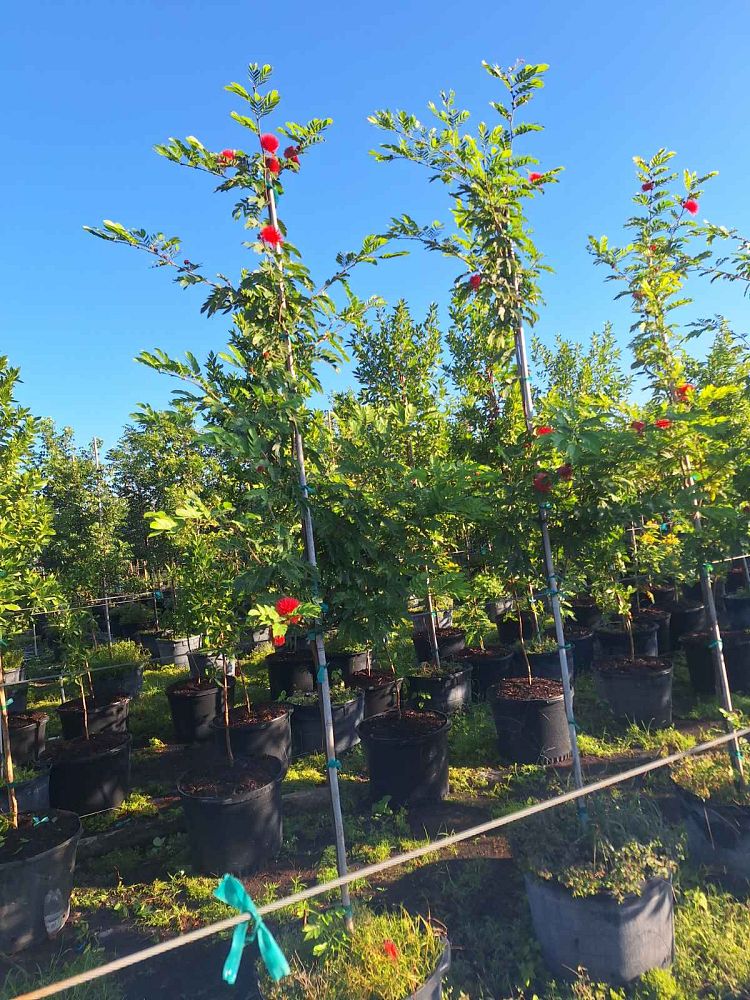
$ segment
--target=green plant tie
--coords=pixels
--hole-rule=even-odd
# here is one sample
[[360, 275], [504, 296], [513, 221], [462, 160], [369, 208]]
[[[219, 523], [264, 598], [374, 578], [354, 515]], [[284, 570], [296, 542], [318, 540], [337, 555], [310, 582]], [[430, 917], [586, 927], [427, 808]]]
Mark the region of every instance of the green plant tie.
[[40, 817], [32, 816], [32, 822], [34, 827], [37, 827], [49, 821], [49, 817], [47, 816]]
[[558, 645], [558, 650], [561, 651], [570, 651], [574, 648], [573, 647], [571, 643], [566, 643], [563, 645]]
[[720, 639], [715, 639], [708, 643], [708, 648], [713, 649], [711, 648], [716, 648], [723, 649], [723, 641]]
[[[270, 976], [276, 982], [290, 974], [290, 966], [271, 932], [265, 924], [253, 901], [240, 881], [231, 875], [225, 874], [214, 892], [214, 896], [240, 912], [250, 914], [255, 924], [249, 941], [257, 940], [261, 957]], [[248, 929], [248, 921], [235, 926], [229, 953], [225, 961], [222, 974], [223, 981], [234, 986], [239, 970]]]
[[540, 510], [547, 510], [551, 509], [552, 504], [548, 501], [546, 502], [540, 502], [538, 506]]
[[325, 664], [321, 664], [318, 669], [317, 674], [317, 679], [318, 683], [322, 685], [325, 679], [327, 669]]
[[0, 648], [5, 648], [9, 645], [8, 640], [6, 640], [0, 633]]
[[707, 562], [703, 564], [704, 568], [707, 572], [708, 573], [712, 573], [714, 569], [714, 568], [713, 564]]
[[341, 771], [342, 769], [342, 764], [338, 759], [334, 758], [327, 761], [326, 769], [331, 770], [336, 769], [334, 770]]
[[730, 747], [730, 756], [734, 757], [738, 762], [742, 762], [744, 760], [744, 756], [742, 752], [738, 749], [736, 750]]
[[665, 534], [669, 532], [669, 526], [667, 523], [664, 523], [660, 524], [659, 529], [661, 533]]
[[320, 607], [321, 609], [321, 613], [325, 613], [329, 610], [327, 603], [321, 603]]
[[6, 699], [6, 708], [7, 708], [13, 705], [14, 701], [13, 697]]
[[307, 632], [307, 639], [313, 641], [319, 636], [322, 636], [322, 630], [318, 629], [312, 629]]
[[160, 599], [164, 596], [163, 595], [161, 590], [155, 590], [154, 592], [154, 596], [156, 599]]

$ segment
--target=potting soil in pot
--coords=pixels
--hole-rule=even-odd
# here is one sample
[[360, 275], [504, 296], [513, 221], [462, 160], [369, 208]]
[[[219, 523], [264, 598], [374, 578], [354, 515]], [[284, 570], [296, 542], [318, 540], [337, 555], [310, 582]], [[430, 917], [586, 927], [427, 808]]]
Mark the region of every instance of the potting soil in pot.
[[[253, 704], [249, 711], [245, 705], [229, 710], [229, 741], [233, 755], [243, 757], [266, 755], [276, 758], [282, 762], [282, 777], [286, 775], [291, 755], [291, 707], [272, 703], [267, 704]], [[220, 753], [226, 754], [226, 746], [227, 736], [224, 717], [222, 712], [213, 721], [215, 744]]]
[[392, 805], [397, 809], [411, 801], [442, 799], [448, 794], [448, 754], [447, 739], [451, 724], [447, 716], [438, 712], [407, 709], [371, 717], [360, 724], [359, 733], [364, 745], [368, 764], [371, 800], [376, 801], [390, 795]]

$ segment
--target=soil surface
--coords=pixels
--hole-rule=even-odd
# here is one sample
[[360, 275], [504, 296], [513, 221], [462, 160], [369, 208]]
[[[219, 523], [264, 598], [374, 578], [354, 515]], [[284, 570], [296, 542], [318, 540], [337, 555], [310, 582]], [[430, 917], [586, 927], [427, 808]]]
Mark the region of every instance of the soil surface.
[[[721, 638], [723, 643], [727, 645], [738, 645], [750, 643], [750, 630], [721, 630]], [[703, 632], [687, 633], [681, 636], [680, 642], [683, 644], [687, 643], [691, 644], [708, 646], [708, 643], [712, 641], [713, 637], [712, 633], [703, 630]]]
[[0, 843], [0, 864], [14, 861], [30, 859], [62, 843], [74, 834], [80, 825], [78, 818], [72, 814], [62, 815], [54, 810], [36, 815], [36, 820], [43, 820], [46, 815], [48, 820], [34, 824], [34, 815], [30, 813], [20, 813], [18, 829], [10, 828]]
[[179, 682], [167, 689], [169, 694], [175, 694], [179, 696], [190, 697], [196, 697], [210, 690], [214, 691], [218, 691], [219, 687], [214, 681], [207, 679], [190, 678], [183, 681]]
[[399, 678], [390, 673], [357, 673], [352, 675], [348, 682], [349, 686], [353, 688], [370, 689], [383, 688], [394, 684]]
[[[614, 622], [610, 623], [597, 625], [594, 629], [595, 633], [615, 636], [628, 635], [625, 628], [621, 623]], [[636, 620], [632, 621], [632, 629], [633, 633], [642, 633], [651, 632], [658, 624], [654, 621]]]
[[435, 629], [437, 638], [440, 639], [461, 638], [465, 635], [464, 631], [461, 629], [453, 627], [448, 627], [444, 628], [439, 628]]
[[8, 714], [8, 722], [10, 730], [26, 728], [32, 726], [38, 726], [49, 718], [47, 714], [43, 712], [24, 712], [26, 713], [12, 714]]
[[234, 766], [219, 763], [209, 764], [188, 773], [179, 783], [180, 789], [188, 795], [198, 798], [229, 798], [259, 789], [271, 783], [278, 774], [278, 762], [269, 758], [254, 758], [236, 761]]
[[[110, 706], [119, 704], [130, 701], [129, 696], [123, 695], [118, 695], [104, 701], [96, 700], [89, 696], [86, 699], [86, 708], [87, 712], [91, 712], [104, 709]], [[66, 713], [83, 714], [83, 699], [79, 698], [67, 701], [58, 706], [56, 710], [58, 713]]]
[[129, 740], [128, 734], [120, 733], [99, 733], [91, 736], [88, 740], [83, 736], [72, 740], [57, 740], [48, 744], [44, 752], [40, 757], [40, 763], [52, 763], [78, 759], [83, 760], [98, 756], [121, 746]]
[[494, 659], [505, 658], [514, 655], [514, 651], [511, 647], [500, 645], [494, 645], [482, 649], [478, 647], [466, 648], [452, 655], [454, 659], [469, 660]]
[[396, 711], [373, 717], [361, 723], [361, 731], [376, 739], [395, 740], [424, 735], [437, 731], [445, 725], [445, 719], [439, 714], [434, 712], [405, 709], [400, 712]]
[[508, 678], [501, 681], [496, 685], [497, 697], [507, 699], [523, 701], [548, 700], [560, 697], [563, 691], [561, 682], [545, 678], [533, 677], [530, 685], [526, 678]]
[[417, 668], [407, 675], [407, 679], [423, 679], [439, 681], [471, 670], [471, 664], [446, 662], [439, 667], [431, 663], [427, 663]]
[[266, 663], [272, 668], [280, 664], [284, 665], [296, 663], [307, 665], [312, 665], [314, 662], [312, 651], [300, 650], [290, 651], [277, 652], [270, 654], [266, 657]]
[[[251, 705], [249, 713], [246, 704], [229, 710], [229, 728], [238, 727], [250, 724], [257, 725], [269, 723], [287, 714], [289, 709], [276, 703]], [[222, 716], [217, 722], [222, 726], [224, 720]]]
[[672, 664], [671, 659], [663, 657], [636, 657], [633, 661], [628, 656], [605, 658], [595, 665], [596, 671], [607, 673], [624, 673], [657, 672], [670, 668]]
[[696, 611], [704, 607], [703, 603], [700, 601], [681, 599], [670, 604], [668, 610], [673, 613], [676, 612], [683, 612]]
[[640, 608], [634, 615], [634, 622], [637, 624], [639, 620], [649, 624], [652, 621], [659, 622], [663, 621], [671, 615], [671, 611], [651, 606]]

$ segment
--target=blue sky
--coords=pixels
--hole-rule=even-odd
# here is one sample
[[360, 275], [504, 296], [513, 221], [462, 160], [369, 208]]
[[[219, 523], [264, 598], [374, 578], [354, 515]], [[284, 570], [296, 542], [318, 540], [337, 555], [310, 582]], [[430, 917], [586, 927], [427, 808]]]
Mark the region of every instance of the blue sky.
[[[664, 146], [678, 150], [678, 167], [721, 171], [704, 196], [699, 217], [749, 230], [747, 93], [750, 5], [719, 5], [713, 14], [693, 0], [636, 4], [539, 0], [529, 5], [486, 0], [464, 5], [419, 0], [362, 4], [284, 0], [263, 5], [236, 0], [135, 0], [115, 5], [95, 0], [41, 0], [32, 6], [16, 4], [5, 10], [0, 81], [6, 100], [1, 123], [4, 153], [0, 167], [4, 221], [0, 261], [4, 290], [0, 305], [1, 348], [22, 370], [21, 400], [37, 412], [74, 427], [81, 442], [96, 433], [111, 446], [139, 400], [159, 407], [168, 401], [171, 382], [131, 360], [141, 349], [192, 350], [199, 356], [226, 343], [227, 319], [199, 316], [200, 294], [181, 291], [137, 254], [86, 236], [81, 227], [107, 218], [183, 237], [185, 256], [232, 275], [243, 262], [242, 229], [230, 221], [228, 199], [212, 195], [207, 178], [173, 167], [150, 148], [167, 137], [194, 134], [216, 149], [242, 144], [243, 131], [227, 117], [237, 102], [222, 86], [244, 78], [248, 61], [271, 62], [283, 101], [278, 121], [328, 115], [335, 120], [327, 144], [305, 160], [300, 175], [290, 181], [282, 210], [292, 237], [319, 278], [329, 273], [336, 250], [355, 248], [364, 233], [381, 230], [391, 216], [406, 211], [421, 221], [448, 217], [445, 192], [408, 164], [378, 165], [367, 155], [379, 136], [365, 119], [377, 107], [403, 107], [420, 114], [441, 88], [454, 87], [461, 103], [483, 118], [496, 91], [480, 65], [482, 58], [508, 66], [518, 58], [551, 64], [546, 89], [533, 107], [547, 130], [534, 147], [544, 166], [564, 165], [563, 181], [535, 203], [532, 218], [538, 242], [556, 272], [543, 282], [546, 304], [537, 331], [546, 340], [557, 332], [583, 341], [609, 318], [625, 343], [629, 319], [585, 251], [588, 233], [617, 235], [633, 189], [632, 157]], [[432, 299], [445, 304], [453, 272], [448, 262], [417, 254], [367, 272], [357, 283], [360, 293], [407, 298], [419, 315]], [[748, 329], [748, 304], [736, 287], [696, 288], [696, 315], [724, 312], [739, 329]], [[346, 372], [327, 384], [344, 385]]]

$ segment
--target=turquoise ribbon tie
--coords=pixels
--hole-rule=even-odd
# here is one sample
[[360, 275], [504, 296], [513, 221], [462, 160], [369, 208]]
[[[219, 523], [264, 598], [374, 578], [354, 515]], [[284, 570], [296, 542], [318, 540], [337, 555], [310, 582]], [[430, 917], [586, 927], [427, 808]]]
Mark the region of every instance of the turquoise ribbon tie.
[[321, 664], [318, 669], [317, 674], [317, 679], [318, 683], [322, 685], [325, 679], [327, 671], [327, 667], [325, 664]]
[[[229, 874], [225, 874], [214, 892], [215, 897], [241, 912], [250, 914], [255, 926], [250, 936], [250, 941], [257, 940], [261, 957], [270, 976], [276, 982], [290, 974], [290, 967], [284, 955], [272, 934], [265, 924], [254, 903], [240, 881]], [[248, 930], [248, 921], [235, 926], [229, 953], [224, 964], [222, 976], [224, 981], [230, 985], [234, 985], [239, 971]]]
[[330, 770], [334, 769], [338, 771], [342, 771], [342, 764], [338, 759], [334, 758], [329, 760], [328, 761], [326, 767]]

